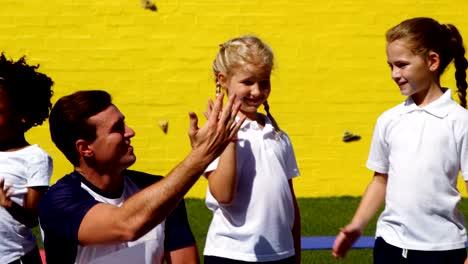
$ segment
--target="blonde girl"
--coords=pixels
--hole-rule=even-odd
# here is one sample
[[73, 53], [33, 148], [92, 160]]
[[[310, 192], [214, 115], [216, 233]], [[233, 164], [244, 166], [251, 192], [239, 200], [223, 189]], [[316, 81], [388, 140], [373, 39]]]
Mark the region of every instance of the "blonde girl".
[[[209, 183], [206, 198], [207, 207], [213, 212], [213, 217], [207, 236], [204, 252], [205, 264], [242, 263], [300, 263], [300, 219], [299, 210], [293, 188], [292, 179], [299, 175], [298, 168], [290, 140], [286, 133], [279, 128], [270, 113], [267, 100], [271, 90], [270, 77], [273, 66], [273, 53], [269, 46], [254, 36], [244, 36], [232, 39], [221, 45], [213, 65], [213, 70], [216, 82], [217, 93], [224, 92], [231, 96], [235, 96], [242, 104], [237, 118], [247, 118], [238, 133], [238, 138], [229, 144], [225, 151], [207, 169], [205, 175]], [[268, 115], [261, 114], [257, 109], [263, 105]]]

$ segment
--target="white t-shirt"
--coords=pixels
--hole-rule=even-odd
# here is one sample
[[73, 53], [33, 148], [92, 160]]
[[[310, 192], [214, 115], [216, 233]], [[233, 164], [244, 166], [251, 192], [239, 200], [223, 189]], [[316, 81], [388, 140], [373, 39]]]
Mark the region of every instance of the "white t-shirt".
[[[238, 185], [234, 200], [230, 205], [219, 204], [207, 188], [206, 203], [208, 208], [213, 211], [213, 218], [207, 235], [204, 255], [221, 257], [245, 261], [272, 261], [287, 258], [295, 254], [292, 232], [294, 221], [294, 206], [288, 180], [299, 175], [298, 169], [290, 139], [284, 132], [280, 136], [275, 132], [270, 120], [265, 116], [266, 122], [265, 126], [262, 130], [255, 121], [245, 121], [238, 133], [237, 154], [237, 169]], [[218, 163], [218, 158], [207, 168], [206, 172], [215, 170]]]
[[448, 88], [442, 96], [428, 105], [420, 108], [414, 103], [410, 97], [403, 103], [385, 112], [378, 118], [372, 141], [369, 157], [366, 165], [371, 170], [388, 174], [385, 204], [385, 208], [378, 220], [376, 233], [376, 237], [381, 237], [389, 244], [406, 249], [432, 251], [457, 249], [465, 247], [466, 235], [464, 216], [457, 210], [457, 205], [461, 198], [456, 186], [459, 171], [461, 171], [464, 181], [468, 180], [468, 111], [457, 104], [451, 97], [451, 92]]
[[[21, 206], [24, 206], [24, 199], [29, 187], [49, 186], [50, 179], [52, 172], [52, 159], [48, 154], [37, 145], [32, 145], [19, 150], [10, 152], [0, 152], [0, 177], [5, 179], [5, 186], [12, 186], [10, 190], [12, 193], [11, 200]], [[27, 227], [12, 217], [12, 215], [4, 208], [0, 206], [0, 263], [9, 263], [18, 259], [33, 249], [36, 245], [36, 238], [32, 233], [31, 229]]]
[[144, 188], [158, 181], [164, 177], [128, 170], [122, 172], [125, 177], [123, 189], [116, 193], [110, 193], [100, 189], [93, 185], [84, 177], [76, 171], [63, 177], [52, 186], [41, 200], [39, 213], [41, 227], [44, 233], [44, 247], [48, 263], [72, 264], [125, 263], [135, 263], [160, 264], [165, 251], [170, 252], [195, 244], [195, 240], [191, 232], [187, 217], [184, 201], [179, 202], [178, 206], [172, 211], [163, 222], [135, 241], [109, 243], [97, 245], [82, 245], [78, 239], [78, 234], [81, 223], [90, 209], [99, 203], [103, 203], [121, 206], [130, 197]]
[[[122, 256], [116, 255], [112, 255], [116, 252], [128, 250], [127, 255], [134, 255], [141, 257], [143, 261], [138, 263], [146, 263], [161, 264], [164, 256], [164, 229], [165, 223], [163, 221], [143, 236], [135, 241], [123, 242], [111, 244], [99, 245], [92, 245], [86, 246], [78, 245], [77, 252], [77, 257], [75, 263], [116, 263], [117, 260], [122, 261]], [[92, 189], [82, 182], [81, 187], [93, 197], [97, 201], [102, 203], [114, 205], [118, 207], [122, 206], [125, 200], [126, 200], [141, 189], [129, 179], [125, 178], [124, 190], [120, 197], [110, 198], [103, 196], [99, 192]], [[140, 246], [134, 249], [135, 253], [131, 254], [127, 248], [131, 248], [136, 246]]]

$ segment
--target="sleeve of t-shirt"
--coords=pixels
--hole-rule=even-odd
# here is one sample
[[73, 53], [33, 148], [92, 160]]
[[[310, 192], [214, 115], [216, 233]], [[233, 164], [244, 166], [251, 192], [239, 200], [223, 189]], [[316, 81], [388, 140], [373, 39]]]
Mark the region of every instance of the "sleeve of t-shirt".
[[209, 172], [216, 170], [219, 162], [219, 157], [217, 158], [212, 162], [211, 162], [205, 170], [203, 175], [206, 177], [206, 174]]
[[295, 155], [291, 141], [288, 135], [284, 134], [286, 143], [286, 158], [285, 156], [286, 164], [286, 172], [289, 180], [293, 178], [300, 175], [300, 174], [295, 156]]
[[165, 226], [165, 251], [172, 251], [190, 246], [196, 243], [190, 227], [188, 219], [184, 200], [182, 200], [178, 205], [171, 213], [166, 219]]
[[459, 149], [460, 153], [460, 168], [462, 176], [464, 180], [464, 181], [468, 181], [468, 131], [464, 131], [466, 132], [461, 133], [460, 145]]
[[70, 241], [77, 242], [78, 244], [78, 231], [81, 223], [85, 215], [92, 207], [98, 203], [94, 198], [81, 188], [80, 182], [69, 184], [61, 183], [59, 182], [48, 190], [41, 200], [39, 208], [39, 217], [41, 227], [47, 238], [47, 233], [52, 232], [57, 237], [62, 237]]
[[373, 171], [381, 173], [388, 173], [389, 168], [388, 151], [388, 147], [385, 141], [384, 126], [383, 118], [379, 118], [375, 126], [373, 135], [369, 154], [368, 159], [366, 163], [367, 168]]
[[44, 151], [39, 151], [38, 154], [30, 158], [30, 162], [28, 170], [29, 172], [29, 176], [27, 184], [27, 187], [49, 186], [53, 168], [53, 162], [51, 157]]

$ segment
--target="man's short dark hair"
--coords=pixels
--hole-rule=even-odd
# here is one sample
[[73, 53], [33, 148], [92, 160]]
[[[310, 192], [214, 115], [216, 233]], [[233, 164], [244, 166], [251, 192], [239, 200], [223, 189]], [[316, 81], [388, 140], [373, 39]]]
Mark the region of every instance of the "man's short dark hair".
[[90, 117], [103, 111], [112, 104], [112, 100], [110, 94], [101, 90], [89, 90], [87, 91], [79, 91], [67, 96], [62, 97], [56, 102], [51, 111], [49, 119], [51, 137], [57, 148], [61, 150], [68, 160], [74, 165], [79, 165], [79, 159], [80, 157], [75, 145], [77, 140], [82, 139], [89, 141], [94, 141], [96, 137], [96, 126], [87, 122]]

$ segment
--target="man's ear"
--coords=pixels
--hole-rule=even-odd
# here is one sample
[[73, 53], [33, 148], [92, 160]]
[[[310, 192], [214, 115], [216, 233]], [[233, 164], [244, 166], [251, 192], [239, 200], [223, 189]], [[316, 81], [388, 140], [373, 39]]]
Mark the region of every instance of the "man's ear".
[[428, 62], [429, 70], [433, 72], [437, 71], [439, 69], [440, 65], [440, 58], [439, 54], [433, 51], [430, 51], [428, 55]]
[[76, 148], [80, 155], [81, 156], [87, 158], [92, 157], [94, 154], [93, 150], [90, 147], [90, 143], [87, 141], [83, 139], [78, 139], [75, 144]]

